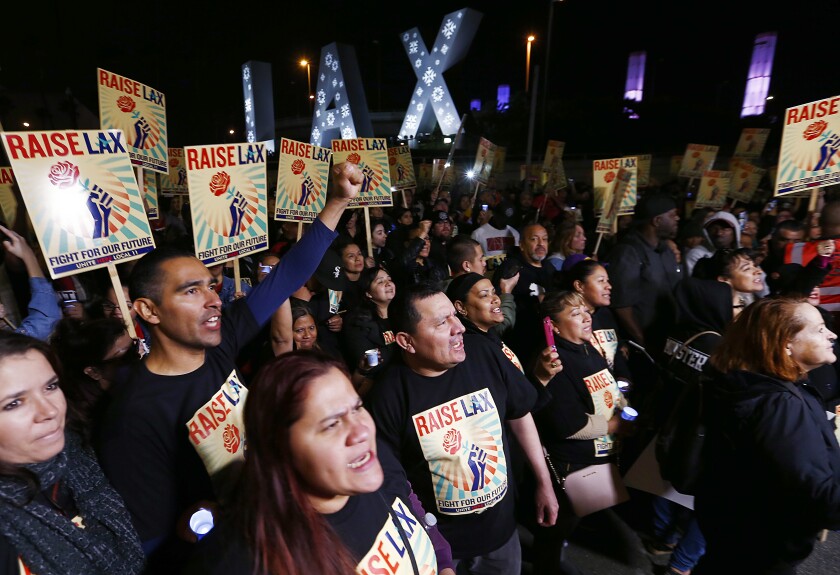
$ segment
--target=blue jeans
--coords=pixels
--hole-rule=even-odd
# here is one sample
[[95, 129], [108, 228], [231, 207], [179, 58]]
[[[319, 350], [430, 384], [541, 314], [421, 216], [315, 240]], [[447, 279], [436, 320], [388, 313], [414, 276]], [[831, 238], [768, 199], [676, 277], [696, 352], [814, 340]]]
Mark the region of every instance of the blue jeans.
[[[653, 500], [653, 511], [654, 533], [657, 539], [667, 544], [677, 544], [671, 556], [669, 565], [681, 571], [687, 571], [693, 569], [705, 551], [705, 539], [701, 532], [694, 513], [663, 497], [656, 496]], [[677, 530], [680, 523], [678, 513], [681, 509], [687, 513], [687, 521], [683, 521], [684, 525], [682, 538]]]

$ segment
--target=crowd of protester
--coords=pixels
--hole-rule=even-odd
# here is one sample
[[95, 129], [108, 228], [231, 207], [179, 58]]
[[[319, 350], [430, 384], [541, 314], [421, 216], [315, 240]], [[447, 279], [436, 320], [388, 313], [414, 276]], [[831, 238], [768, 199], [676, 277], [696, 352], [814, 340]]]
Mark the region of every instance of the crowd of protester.
[[[399, 572], [460, 574], [519, 573], [526, 553], [536, 573], [582, 573], [564, 555], [579, 522], [563, 490], [562, 477], [586, 466], [615, 462], [625, 474], [658, 431], [686, 380], [704, 378], [710, 424], [694, 512], [664, 497], [630, 491], [648, 509], [639, 531], [651, 556], [669, 556], [668, 574], [791, 573], [811, 552], [821, 530], [840, 528], [840, 452], [834, 419], [840, 405], [835, 327], [840, 201], [829, 188], [816, 211], [805, 200], [768, 201], [714, 210], [692, 207], [679, 180], [641, 190], [633, 215], [620, 217], [616, 235], [598, 235], [591, 187], [547, 189], [530, 182], [504, 189], [402, 191], [395, 193], [392, 208], [345, 209], [359, 190], [361, 175], [353, 164], [333, 167], [333, 186], [322, 213], [312, 223], [272, 222], [269, 249], [233, 262], [207, 267], [192, 255], [188, 209], [179, 198], [164, 202], [153, 252], [117, 267], [124, 289], [119, 290], [105, 269], [49, 281], [24, 217], [14, 230], [1, 226], [5, 273], [16, 300], [3, 303], [0, 342], [0, 573], [350, 573]], [[532, 549], [522, 549], [521, 527], [533, 534]], [[630, 404], [642, 414], [633, 422], [620, 417]], [[199, 525], [211, 514], [215, 528]]]

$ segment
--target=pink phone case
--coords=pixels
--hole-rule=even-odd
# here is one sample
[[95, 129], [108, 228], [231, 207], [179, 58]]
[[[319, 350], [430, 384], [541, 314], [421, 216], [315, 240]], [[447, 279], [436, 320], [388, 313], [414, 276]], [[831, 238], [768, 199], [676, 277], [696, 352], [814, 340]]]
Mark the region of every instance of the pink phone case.
[[546, 316], [543, 321], [545, 335], [546, 341], [547, 346], [556, 349], [554, 339], [552, 323], [550, 318]]

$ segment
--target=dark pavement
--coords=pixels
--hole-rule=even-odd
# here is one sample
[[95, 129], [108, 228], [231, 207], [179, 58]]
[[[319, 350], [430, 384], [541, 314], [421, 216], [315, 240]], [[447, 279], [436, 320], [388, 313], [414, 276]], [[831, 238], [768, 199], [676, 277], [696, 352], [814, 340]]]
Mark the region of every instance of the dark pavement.
[[[643, 542], [651, 530], [650, 495], [631, 489], [631, 500], [615, 508], [596, 513], [584, 518], [570, 540], [566, 556], [579, 570], [582, 575], [663, 575], [666, 571], [668, 556], [653, 556], [646, 551]], [[837, 575], [840, 571], [840, 532], [829, 532], [825, 542], [818, 542], [813, 553], [798, 569], [798, 575]], [[523, 575], [535, 575], [528, 560], [529, 553], [530, 533], [522, 527], [520, 531], [523, 547]]]

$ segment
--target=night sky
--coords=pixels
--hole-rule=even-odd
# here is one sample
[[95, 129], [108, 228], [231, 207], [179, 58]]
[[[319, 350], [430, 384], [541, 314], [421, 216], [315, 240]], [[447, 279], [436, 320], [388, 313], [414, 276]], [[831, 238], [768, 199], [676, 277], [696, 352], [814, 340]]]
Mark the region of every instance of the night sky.
[[[416, 79], [399, 41], [400, 33], [418, 25], [426, 44], [431, 47], [444, 14], [468, 6], [484, 14], [467, 57], [445, 74], [460, 112], [467, 112], [471, 98], [492, 102], [497, 84], [511, 84], [518, 129], [485, 128], [504, 146], [506, 138], [520, 140], [527, 99], [524, 94], [526, 34], [537, 34], [531, 58], [544, 81], [549, 1], [426, 2], [345, 1], [250, 3], [177, 2], [154, 0], [141, 4], [49, 2], [17, 4], [4, 26], [4, 49], [0, 57], [0, 85], [6, 93], [70, 90], [83, 104], [97, 114], [96, 70], [98, 66], [141, 82], [166, 93], [170, 145], [174, 147], [222, 142], [230, 128], [241, 134], [244, 124], [239, 66], [250, 59], [272, 63], [277, 118], [309, 115], [305, 70], [296, 63], [302, 56], [317, 60], [322, 46], [337, 41], [355, 46], [370, 111], [405, 111]], [[550, 66], [549, 116], [539, 133], [545, 138], [566, 140], [568, 153], [611, 153], [692, 142], [733, 146], [742, 127], [780, 127], [774, 122], [786, 107], [840, 94], [835, 27], [840, 18], [840, 1], [811, 0], [785, 5], [788, 11], [770, 11], [771, 3], [749, 0], [737, 2], [717, 0], [696, 3], [567, 0], [555, 4]], [[745, 123], [738, 118], [754, 36], [767, 30], [779, 33], [771, 92], [775, 97], [766, 117]], [[647, 49], [646, 99], [639, 122], [625, 122], [620, 114], [628, 53]], [[546, 93], [541, 81], [538, 96]]]

